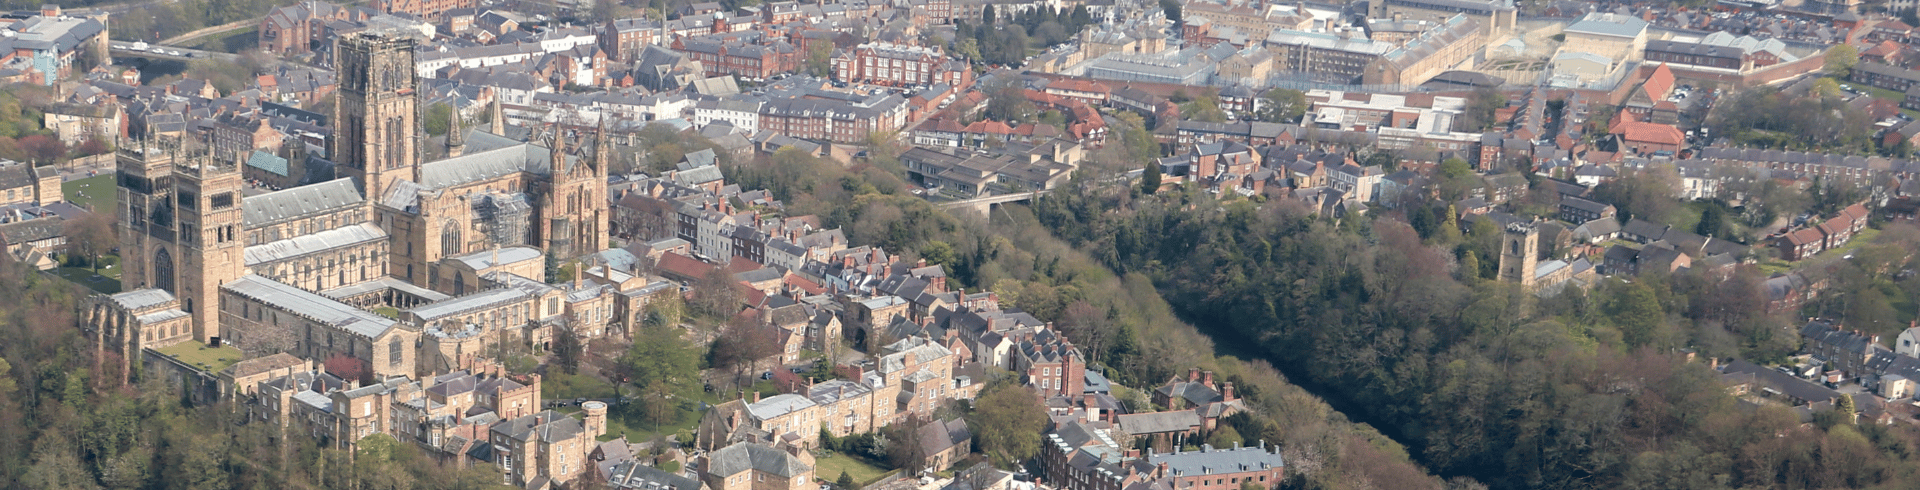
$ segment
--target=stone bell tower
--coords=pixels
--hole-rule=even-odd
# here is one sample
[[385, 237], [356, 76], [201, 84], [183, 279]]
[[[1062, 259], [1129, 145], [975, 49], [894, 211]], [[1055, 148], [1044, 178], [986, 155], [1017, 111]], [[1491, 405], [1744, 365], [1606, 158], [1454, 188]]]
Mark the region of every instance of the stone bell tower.
[[1534, 284], [1538, 254], [1538, 231], [1539, 219], [1529, 222], [1518, 222], [1507, 225], [1501, 241], [1501, 250], [1498, 279], [1504, 282], [1511, 282], [1530, 287]]
[[335, 130], [328, 156], [336, 162], [340, 173], [354, 179], [369, 200], [380, 199], [396, 179], [414, 179], [424, 147], [419, 142], [420, 109], [413, 55], [416, 41], [405, 37], [389, 37], [367, 31], [339, 37], [335, 50], [339, 84], [334, 114]]

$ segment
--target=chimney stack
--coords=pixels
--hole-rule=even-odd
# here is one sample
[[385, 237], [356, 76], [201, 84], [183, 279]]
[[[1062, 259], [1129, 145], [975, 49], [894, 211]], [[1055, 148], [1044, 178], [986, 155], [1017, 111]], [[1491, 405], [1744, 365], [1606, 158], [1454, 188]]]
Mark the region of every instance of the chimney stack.
[[1189, 372], [1188, 381], [1191, 382], [1195, 382], [1199, 381], [1199, 373], [1200, 369], [1197, 367], [1192, 367]]
[[1226, 382], [1223, 386], [1223, 400], [1227, 401], [1231, 401], [1235, 400], [1234, 385], [1232, 382]]
[[761, 393], [756, 390], [753, 394], [753, 403], [758, 404], [761, 400]]
[[1210, 371], [1204, 371], [1202, 377], [1203, 375], [1202, 383], [1209, 387], [1214, 387], [1213, 372], [1209, 370]]

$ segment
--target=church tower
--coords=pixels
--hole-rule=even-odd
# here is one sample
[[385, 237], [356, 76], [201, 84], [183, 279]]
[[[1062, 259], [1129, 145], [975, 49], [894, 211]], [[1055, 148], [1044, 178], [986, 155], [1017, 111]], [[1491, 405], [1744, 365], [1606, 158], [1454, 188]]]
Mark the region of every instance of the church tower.
[[115, 216], [121, 241], [123, 290], [151, 288], [167, 291], [180, 301], [180, 308], [191, 315], [194, 338], [204, 342], [221, 335], [218, 323], [218, 299], [220, 286], [245, 274], [242, 210], [242, 175], [234, 162], [218, 162], [207, 150], [169, 138], [150, 138], [142, 143], [124, 145], [117, 155], [118, 184]]
[[369, 200], [380, 199], [396, 179], [413, 179], [424, 148], [419, 141], [420, 107], [417, 98], [417, 78], [413, 63], [414, 41], [410, 38], [394, 38], [363, 32], [339, 37], [335, 50], [339, 81], [334, 118], [336, 128], [328, 155], [337, 164], [340, 173], [354, 179]]
[[174, 160], [180, 150], [173, 139], [150, 137], [139, 142], [123, 141], [116, 153], [117, 179], [115, 218], [122, 258], [122, 291], [155, 288], [173, 292], [179, 262], [173, 257], [178, 251], [171, 246], [173, 239], [172, 173]]
[[602, 127], [590, 153], [584, 147], [577, 158], [568, 158], [567, 147], [568, 130], [558, 129], [554, 132], [548, 179], [541, 197], [542, 222], [537, 237], [541, 248], [562, 259], [573, 258], [607, 249], [608, 241], [605, 225], [609, 217], [606, 182], [608, 161], [611, 157], [611, 141]]
[[179, 280], [174, 293], [180, 300], [182, 309], [192, 315], [195, 338], [203, 342], [222, 335], [219, 326], [219, 294], [221, 286], [245, 274], [241, 172], [235, 162], [222, 162], [208, 156], [200, 156], [175, 167], [176, 244], [181, 256]]
[[1501, 252], [1498, 277], [1500, 281], [1516, 283], [1528, 287], [1532, 286], [1535, 279], [1538, 251], [1538, 230], [1539, 220], [1529, 222], [1518, 222], [1507, 225], [1501, 241]]

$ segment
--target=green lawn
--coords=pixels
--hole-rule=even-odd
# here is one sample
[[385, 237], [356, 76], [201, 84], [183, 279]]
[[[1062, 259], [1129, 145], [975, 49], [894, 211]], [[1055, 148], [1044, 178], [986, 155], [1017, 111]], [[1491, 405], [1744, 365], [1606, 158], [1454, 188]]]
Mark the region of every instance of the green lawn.
[[187, 341], [157, 350], [161, 353], [198, 367], [211, 373], [220, 371], [243, 359], [243, 355], [238, 349], [228, 345], [223, 345], [218, 348], [211, 348], [202, 343], [195, 341]]
[[91, 267], [74, 267], [62, 266], [52, 271], [58, 276], [86, 287], [100, 293], [113, 294], [121, 291], [121, 284], [119, 278], [122, 269], [118, 265], [118, 258], [114, 256], [106, 256], [101, 259], [106, 265], [101, 266], [97, 275]]
[[1841, 246], [1821, 252], [1815, 257], [1836, 257], [1843, 256], [1864, 245], [1873, 242], [1881, 232], [1881, 230], [1870, 228], [1865, 228], [1858, 233], [1847, 243]]
[[83, 207], [104, 212], [111, 212], [115, 204], [116, 190], [113, 174], [108, 174], [69, 181], [62, 183], [62, 191], [65, 199]]
[[389, 318], [397, 319], [400, 312], [397, 308], [382, 306], [384, 307], [378, 307], [373, 309], [373, 312], [382, 316]]
[[543, 376], [541, 389], [543, 398], [555, 400], [579, 398], [612, 398], [618, 396], [612, 383], [590, 375], [569, 375], [554, 369], [549, 373]]
[[[715, 405], [731, 399], [734, 395], [729, 393], [724, 400], [719, 394], [700, 392], [697, 397], [687, 399], [679, 409], [674, 422], [656, 426], [645, 420], [641, 404], [637, 402], [618, 405], [609, 410], [608, 421], [608, 432], [598, 439], [603, 442], [625, 435], [629, 441], [644, 441], [659, 435], [670, 435], [691, 430], [696, 427], [704, 413], [700, 409], [701, 403]], [[747, 389], [752, 392], [758, 392], [765, 396], [771, 396], [779, 393], [769, 381], [761, 381]], [[583, 382], [573, 387], [557, 389], [582, 390], [611, 389], [611, 385], [596, 389], [594, 382]], [[543, 398], [555, 399], [583, 397], [588, 395], [573, 394], [563, 397], [547, 397], [547, 378], [543, 378]], [[576, 376], [580, 378], [592, 378], [589, 376]]]
[[856, 482], [862, 486], [870, 484], [882, 478], [894, 470], [875, 465], [871, 462], [843, 453], [835, 453], [816, 459], [815, 477], [828, 481], [836, 481], [843, 471], [851, 475]]

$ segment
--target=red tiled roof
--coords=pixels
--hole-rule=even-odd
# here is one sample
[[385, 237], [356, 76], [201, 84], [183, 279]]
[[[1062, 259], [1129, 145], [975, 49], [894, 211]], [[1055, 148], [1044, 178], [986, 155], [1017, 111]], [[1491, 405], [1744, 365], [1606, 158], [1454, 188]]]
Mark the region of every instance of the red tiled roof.
[[1819, 230], [1811, 228], [1803, 229], [1787, 234], [1784, 238], [1791, 244], [1795, 246], [1819, 242], [1824, 238]]
[[1869, 213], [1865, 207], [1861, 204], [1854, 204], [1841, 211], [1850, 218], [1856, 220], [1863, 219], [1867, 217]]
[[1874, 57], [1884, 57], [1899, 52], [1901, 45], [1890, 40], [1886, 40], [1860, 54], [1863, 56]]
[[1643, 87], [1649, 97], [1656, 100], [1665, 98], [1673, 88], [1675, 81], [1674, 75], [1666, 63], [1660, 63], [1649, 76]]
[[1047, 84], [1047, 88], [1068, 91], [1085, 92], [1092, 93], [1105, 94], [1110, 92], [1110, 88], [1103, 84], [1091, 81], [1072, 79], [1060, 79]]
[[1684, 135], [1676, 128], [1670, 125], [1642, 122], [1626, 119], [1611, 129], [1611, 133], [1622, 135], [1625, 140], [1632, 142], [1679, 145], [1684, 143]]
[[796, 274], [788, 274], [784, 279], [786, 285], [803, 291], [810, 295], [826, 294], [826, 287], [822, 285]]
[[674, 274], [686, 278], [701, 278], [706, 276], [714, 267], [693, 258], [671, 252], [666, 252], [661, 255], [656, 264], [656, 269], [662, 272]]
[[734, 274], [761, 269], [763, 265], [741, 256], [736, 255], [732, 257], [727, 265], [726, 270], [729, 274]]

